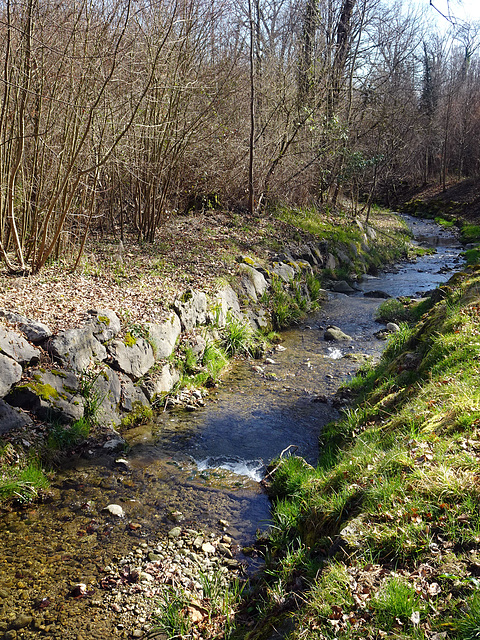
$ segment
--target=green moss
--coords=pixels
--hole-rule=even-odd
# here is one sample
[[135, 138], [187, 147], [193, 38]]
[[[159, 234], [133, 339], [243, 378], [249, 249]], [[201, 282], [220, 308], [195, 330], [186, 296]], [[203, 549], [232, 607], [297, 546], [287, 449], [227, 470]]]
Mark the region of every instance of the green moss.
[[131, 428], [135, 426], [148, 423], [153, 417], [153, 411], [151, 407], [143, 404], [139, 402], [134, 402], [132, 409], [121, 421], [121, 427], [125, 429]]
[[98, 321], [104, 324], [108, 327], [110, 324], [110, 318], [109, 318], [106, 316], [98, 316]]
[[187, 290], [182, 294], [181, 299], [180, 297], [181, 302], [185, 303], [189, 301], [193, 298], [193, 294], [191, 290]]
[[57, 377], [63, 378], [63, 379], [67, 378], [67, 373], [64, 371], [56, 369], [53, 369], [49, 372], [51, 372], [51, 374]]
[[61, 397], [58, 391], [51, 385], [47, 383], [41, 383], [37, 377], [35, 380], [27, 383], [23, 385], [20, 385], [16, 388], [23, 389], [28, 389], [32, 391], [43, 400], [48, 401], [52, 400], [57, 400]]
[[124, 344], [128, 347], [132, 347], [137, 343], [137, 339], [131, 332], [127, 332], [124, 339]]

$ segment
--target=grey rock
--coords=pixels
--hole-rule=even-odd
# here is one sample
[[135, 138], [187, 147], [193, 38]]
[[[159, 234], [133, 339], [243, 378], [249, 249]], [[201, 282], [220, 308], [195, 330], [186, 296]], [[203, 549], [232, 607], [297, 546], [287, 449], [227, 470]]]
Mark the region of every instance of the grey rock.
[[0, 310], [0, 317], [4, 317], [10, 324], [14, 324], [25, 336], [30, 342], [39, 343], [52, 336], [52, 331], [46, 324], [29, 319], [17, 313]]
[[386, 330], [390, 332], [391, 333], [396, 333], [400, 331], [400, 328], [398, 324], [391, 322], [390, 322], [386, 324]]
[[108, 351], [112, 359], [111, 363], [112, 367], [123, 372], [137, 380], [147, 373], [154, 364], [155, 360], [153, 350], [150, 344], [144, 338], [136, 338], [135, 344], [127, 344], [122, 340], [114, 340], [108, 347]]
[[295, 261], [294, 257], [290, 251], [285, 251], [277, 254], [275, 258], [276, 263], [277, 262], [286, 263], [291, 263]]
[[366, 234], [369, 240], [375, 241], [377, 238], [377, 233], [371, 226], [367, 225], [365, 231]]
[[22, 365], [34, 365], [39, 362], [41, 353], [39, 349], [31, 345], [24, 337], [13, 331], [0, 326], [0, 352]]
[[181, 527], [175, 527], [171, 529], [168, 534], [168, 537], [173, 539], [176, 538], [180, 537], [182, 531]]
[[338, 265], [338, 263], [336, 258], [332, 253], [328, 253], [327, 258], [325, 264], [325, 268], [330, 270], [332, 271], [336, 269]]
[[56, 359], [60, 361], [64, 367], [68, 367], [75, 371], [80, 372], [86, 369], [93, 360], [102, 361], [107, 357], [107, 352], [105, 348], [94, 336], [92, 326], [86, 326], [81, 328], [71, 329], [60, 333], [52, 338], [49, 343], [48, 349]]
[[20, 381], [23, 371], [21, 365], [11, 358], [0, 353], [0, 397], [4, 397], [16, 383]]
[[175, 312], [171, 312], [165, 321], [159, 324], [155, 323], [146, 323], [145, 327], [148, 333], [148, 339], [154, 350], [156, 360], [166, 359], [173, 353], [178, 338], [181, 332], [181, 323], [179, 317]]
[[310, 247], [312, 255], [315, 259], [317, 265], [322, 266], [324, 265], [325, 259], [323, 255], [318, 247], [314, 245]]
[[340, 249], [336, 250], [337, 257], [341, 264], [347, 265], [348, 266], [352, 266], [353, 262], [346, 252]]
[[183, 295], [181, 299], [175, 301], [173, 306], [179, 317], [181, 322], [182, 330], [187, 331], [191, 331], [195, 326], [206, 323], [207, 317], [207, 302], [205, 293], [188, 289]]
[[179, 372], [168, 364], [165, 364], [157, 375], [153, 377], [144, 385], [143, 389], [145, 393], [150, 400], [154, 400], [155, 396], [170, 392], [173, 388], [180, 378]]
[[307, 261], [299, 259], [289, 264], [291, 265], [288, 266], [292, 266], [295, 269], [296, 273], [300, 273], [302, 271], [307, 271], [312, 272], [312, 265]]
[[350, 242], [349, 243], [349, 247], [352, 253], [355, 257], [358, 257], [359, 255], [359, 251], [356, 243], [352, 241]]
[[79, 394], [79, 380], [73, 373], [61, 370], [51, 369], [53, 370], [35, 369], [31, 371], [29, 380], [15, 386], [5, 399], [11, 405], [25, 409], [34, 413], [40, 418], [49, 420], [56, 419], [68, 423], [80, 419], [84, 413], [84, 399]]
[[296, 257], [302, 260], [307, 262], [311, 265], [314, 266], [318, 264], [318, 260], [316, 256], [312, 251], [312, 249], [307, 245], [302, 245], [296, 252]]
[[283, 262], [273, 262], [272, 272], [282, 279], [284, 282], [289, 283], [294, 277], [297, 271], [293, 267]]
[[102, 448], [107, 451], [111, 452], [120, 451], [124, 449], [126, 445], [126, 441], [116, 432], [112, 434], [109, 440], [104, 443]]
[[257, 302], [258, 299], [254, 284], [253, 283], [248, 276], [244, 275], [240, 280], [240, 284], [246, 296], [255, 302]]
[[256, 269], [258, 269], [262, 268], [260, 262], [254, 258], [252, 258], [249, 256], [245, 255], [241, 255], [236, 258], [236, 262], [246, 264]]
[[9, 405], [2, 400], [0, 400], [0, 434], [4, 434], [13, 429], [19, 429], [25, 426], [33, 424], [33, 422], [29, 416], [18, 408], [15, 408]]
[[338, 293], [351, 294], [355, 292], [355, 291], [346, 281], [342, 280], [337, 282], [332, 285], [332, 290]]
[[351, 336], [350, 336], [337, 327], [333, 326], [328, 326], [324, 334], [324, 339], [327, 341], [348, 341], [352, 340]]
[[229, 546], [220, 542], [220, 543], [217, 544], [217, 551], [222, 555], [229, 558], [233, 558], [233, 555], [231, 550]]
[[93, 317], [89, 324], [92, 328], [93, 334], [98, 341], [102, 342], [102, 343], [112, 339], [117, 336], [121, 329], [121, 323], [117, 315], [111, 309], [102, 309], [98, 310], [91, 310], [87, 313]]
[[98, 409], [96, 419], [99, 424], [104, 426], [112, 424], [116, 425], [120, 423], [120, 417], [117, 411], [119, 407], [122, 395], [122, 389], [119, 375], [109, 367], [105, 367], [98, 375], [95, 379], [91, 387], [90, 393], [93, 401], [98, 404]]
[[201, 359], [205, 350], [207, 344], [205, 338], [201, 335], [195, 332], [191, 332], [188, 339], [186, 343], [189, 348], [191, 349], [193, 354], [199, 359]]
[[129, 412], [134, 409], [135, 405], [140, 404], [147, 407], [150, 403], [143, 390], [137, 385], [125, 374], [118, 372], [118, 376], [121, 383], [121, 393], [120, 406], [122, 410]]
[[262, 309], [256, 310], [249, 309], [247, 312], [247, 317], [250, 324], [255, 331], [263, 329], [267, 329], [271, 327], [271, 321], [269, 316], [266, 311]]
[[364, 293], [364, 297], [374, 298], [379, 299], [387, 299], [391, 297], [390, 294], [380, 290], [375, 290], [367, 292]]
[[214, 299], [213, 309], [210, 313], [210, 319], [211, 323], [219, 327], [223, 327], [226, 325], [228, 314], [238, 319], [242, 319], [243, 317], [239, 302], [237, 295], [231, 286], [227, 285], [218, 291]]

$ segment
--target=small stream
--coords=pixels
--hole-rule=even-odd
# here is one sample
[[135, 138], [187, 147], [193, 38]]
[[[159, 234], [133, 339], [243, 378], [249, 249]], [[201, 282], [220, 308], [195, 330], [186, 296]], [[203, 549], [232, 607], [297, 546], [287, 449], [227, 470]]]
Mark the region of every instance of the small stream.
[[[104, 567], [181, 522], [181, 526], [219, 531], [219, 520], [228, 521], [228, 535], [240, 546], [250, 544], [257, 531], [268, 528], [269, 502], [259, 483], [267, 463], [290, 445], [311, 463], [316, 463], [318, 437], [323, 425], [339, 416], [330, 401], [341, 383], [358, 368], [359, 355], [379, 358], [385, 343], [374, 336], [380, 327], [373, 318], [382, 300], [363, 296], [365, 292], [380, 290], [392, 295], [418, 297], [446, 280], [461, 266], [460, 245], [451, 233], [431, 222], [408, 218], [410, 225], [421, 244], [435, 246], [436, 253], [391, 268], [377, 277], [365, 277], [356, 295], [330, 294], [327, 302], [301, 325], [283, 333], [281, 347], [269, 354], [270, 362], [245, 362], [234, 366], [218, 390], [212, 393], [204, 408], [194, 412], [170, 411], [159, 414], [149, 426], [135, 428], [124, 434], [131, 448], [120, 456], [100, 456], [93, 452], [91, 457], [75, 461], [54, 479], [52, 501], [3, 514], [0, 524], [0, 634], [19, 613], [31, 614], [37, 602], [46, 597], [59, 604], [42, 613], [42, 621], [50, 624], [49, 638], [71, 639], [116, 637], [119, 633], [113, 613], [105, 614], [100, 604], [64, 598], [76, 581], [95, 585]], [[350, 342], [332, 344], [323, 340], [324, 328], [333, 323], [353, 338]], [[101, 509], [111, 502], [122, 506], [126, 515], [124, 520], [113, 519]], [[11, 638], [46, 637], [32, 625]], [[95, 535], [88, 534], [95, 520]], [[115, 462], [118, 457], [125, 459], [128, 464]]]

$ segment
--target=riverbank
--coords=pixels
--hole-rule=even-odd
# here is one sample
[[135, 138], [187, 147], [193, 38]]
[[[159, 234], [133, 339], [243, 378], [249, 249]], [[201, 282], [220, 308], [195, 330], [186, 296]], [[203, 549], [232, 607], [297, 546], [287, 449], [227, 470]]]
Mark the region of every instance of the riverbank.
[[478, 469], [480, 424], [478, 310], [480, 295], [480, 271], [477, 266], [455, 276], [431, 298], [408, 308], [411, 324], [403, 324], [400, 332], [393, 336], [377, 367], [365, 366], [342, 394], [355, 399], [340, 421], [328, 426], [322, 434], [320, 465], [315, 469], [296, 456], [280, 461], [270, 490], [276, 504], [267, 566], [255, 630], [241, 637], [256, 638], [270, 637], [268, 629], [275, 628], [286, 637], [293, 639], [362, 638], [446, 639], [471, 640], [480, 632], [478, 581], [480, 562], [480, 525]]

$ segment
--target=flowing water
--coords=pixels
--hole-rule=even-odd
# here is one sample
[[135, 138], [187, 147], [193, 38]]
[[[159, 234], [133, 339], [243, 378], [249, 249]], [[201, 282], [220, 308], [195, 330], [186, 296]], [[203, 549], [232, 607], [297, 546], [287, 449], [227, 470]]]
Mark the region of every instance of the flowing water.
[[[217, 530], [219, 520], [229, 521], [228, 533], [239, 546], [253, 541], [256, 531], [268, 527], [269, 502], [258, 481], [263, 477], [266, 463], [289, 447], [313, 464], [317, 457], [317, 442], [322, 426], [338, 416], [330, 401], [342, 381], [355, 371], [364, 354], [378, 359], [385, 343], [374, 336], [380, 327], [373, 318], [381, 300], [363, 296], [364, 292], [380, 290], [395, 296], [419, 296], [448, 279], [461, 263], [460, 246], [452, 234], [427, 221], [408, 220], [419, 241], [436, 247], [436, 252], [412, 262], [402, 263], [375, 278], [366, 276], [355, 295], [329, 294], [327, 302], [303, 324], [282, 334], [281, 348], [269, 353], [269, 361], [235, 365], [218, 390], [212, 393], [204, 408], [191, 413], [170, 410], [158, 415], [152, 424], [130, 430], [125, 436], [131, 448], [121, 456], [129, 464], [115, 462], [119, 456], [93, 455], [73, 462], [53, 483], [53, 497], [49, 502], [4, 514], [0, 522], [0, 626], [23, 611], [28, 613], [42, 597], [66, 601], [52, 613], [52, 638], [78, 638], [79, 620], [92, 620], [81, 628], [91, 629], [91, 637], [111, 637], [97, 625], [103, 614], [64, 597], [74, 582], [96, 583], [103, 567], [122, 557], [135, 547], [180, 521], [183, 526]], [[324, 340], [324, 328], [332, 323], [352, 337], [352, 341], [332, 344]], [[122, 505], [126, 514], [125, 521], [113, 521], [101, 509], [111, 503]], [[35, 637], [35, 631], [18, 631], [18, 638]], [[93, 518], [97, 526], [94, 536], [89, 532]]]

